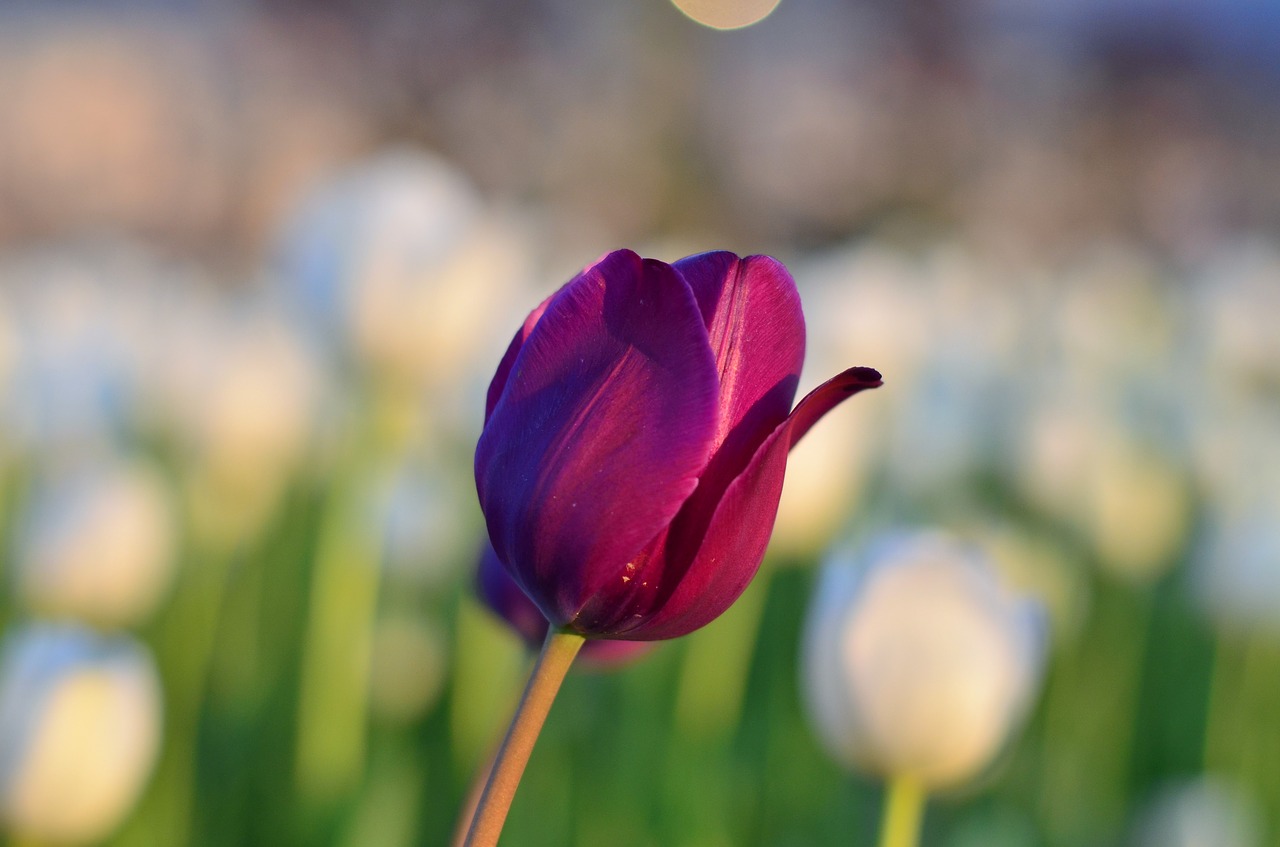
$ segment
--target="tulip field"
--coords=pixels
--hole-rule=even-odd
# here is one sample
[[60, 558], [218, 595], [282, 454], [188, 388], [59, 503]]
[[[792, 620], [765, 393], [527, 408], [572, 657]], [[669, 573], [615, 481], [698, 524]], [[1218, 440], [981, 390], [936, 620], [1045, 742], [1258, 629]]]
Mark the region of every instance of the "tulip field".
[[0, 846], [21, 847], [600, 847], [1280, 847], [1280, 215], [1277, 17], [1238, 0], [1185, 0], [1149, 0], [1165, 31], [1083, 4], [850, 4], [830, 0], [436, 4], [244, 3], [217, 13], [110, 1], [119, 16], [0, 3], [0, 73], [11, 108], [0, 129]]

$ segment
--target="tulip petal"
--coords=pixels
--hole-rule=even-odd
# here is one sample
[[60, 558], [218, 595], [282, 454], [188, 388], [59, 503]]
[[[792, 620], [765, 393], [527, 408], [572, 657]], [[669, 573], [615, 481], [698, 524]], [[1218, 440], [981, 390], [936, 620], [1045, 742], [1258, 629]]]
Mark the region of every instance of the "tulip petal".
[[698, 306], [686, 282], [669, 266], [620, 250], [605, 257], [555, 295], [522, 343], [478, 444], [476, 459], [477, 488], [494, 548], [516, 579], [553, 624], [567, 626], [600, 586], [621, 576], [625, 565], [669, 523], [697, 483], [709, 456], [716, 425], [718, 392], [715, 365]]
[[523, 345], [555, 295], [553, 294], [540, 303], [528, 316], [511, 341], [500, 362], [488, 389], [486, 398], [485, 423], [489, 420], [505, 386], [511, 370]]
[[[880, 374], [871, 368], [851, 368], [824, 383], [806, 396], [760, 447], [745, 470], [728, 487], [701, 539], [676, 536], [676, 525], [664, 543], [666, 551], [698, 550], [689, 562], [666, 561], [660, 564], [666, 572], [661, 577], [662, 584], [674, 586], [669, 596], [654, 598], [652, 614], [640, 614], [632, 631], [620, 630], [620, 637], [638, 640], [654, 640], [678, 637], [702, 627], [723, 613], [743, 592], [759, 568], [772, 531], [783, 484], [787, 454], [813, 424], [842, 401], [861, 391], [881, 386]], [[682, 577], [673, 580], [672, 568], [686, 568]]]
[[[475, 585], [479, 599], [508, 624], [532, 650], [539, 648], [545, 639], [548, 623], [538, 608], [527, 597], [509, 574], [486, 538], [477, 569]], [[588, 670], [607, 670], [636, 659], [657, 645], [652, 642], [593, 639], [583, 645], [576, 666]]]
[[719, 251], [689, 257], [674, 264], [693, 290], [706, 325], [720, 381], [720, 418], [716, 434], [715, 453], [702, 482], [698, 496], [712, 483], [717, 501], [725, 486], [744, 469], [759, 445], [789, 414], [799, 380], [805, 352], [805, 326], [798, 291], [790, 274], [780, 262], [768, 256], [737, 257], [734, 253]]
[[475, 579], [476, 592], [481, 601], [509, 624], [527, 644], [537, 646], [544, 640], [548, 624], [546, 619], [534, 604], [530, 601], [512, 578], [486, 538], [477, 568]]
[[786, 267], [769, 256], [751, 256], [743, 259], [724, 251], [697, 255], [681, 260], [674, 266], [690, 284], [701, 310], [716, 361], [720, 385], [720, 416], [713, 453], [699, 484], [674, 521], [671, 532], [680, 538], [701, 538], [728, 486], [742, 473], [762, 442], [786, 419], [795, 395], [804, 358], [805, 329], [798, 291]]
[[687, 257], [672, 265], [691, 287], [707, 329], [720, 387], [719, 416], [712, 455], [697, 486], [667, 529], [649, 545], [644, 555], [630, 562], [631, 571], [602, 585], [580, 612], [578, 625], [589, 631], [606, 632], [635, 625], [647, 617], [669, 563], [667, 537], [682, 540], [691, 557], [727, 488], [743, 471], [762, 442], [788, 417], [804, 357], [804, 320], [795, 283], [782, 264], [767, 256], [741, 258], [726, 250]]

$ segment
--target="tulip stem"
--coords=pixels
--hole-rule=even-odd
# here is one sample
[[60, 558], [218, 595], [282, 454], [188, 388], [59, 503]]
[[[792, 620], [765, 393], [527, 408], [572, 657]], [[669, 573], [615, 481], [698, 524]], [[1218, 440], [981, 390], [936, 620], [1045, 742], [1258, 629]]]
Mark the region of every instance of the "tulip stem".
[[507, 733], [493, 763], [491, 772], [473, 818], [464, 847], [495, 847], [510, 806], [532, 750], [553, 702], [567, 672], [585, 639], [581, 635], [550, 630], [548, 634]]
[[885, 794], [885, 807], [881, 830], [880, 847], [916, 847], [923, 819], [926, 797], [925, 790], [919, 781], [909, 776], [897, 776], [888, 784]]
[[495, 749], [487, 756], [481, 769], [477, 771], [468, 790], [450, 842], [451, 847], [464, 847], [471, 825], [475, 818], [475, 814], [483, 792], [493, 771], [498, 751]]

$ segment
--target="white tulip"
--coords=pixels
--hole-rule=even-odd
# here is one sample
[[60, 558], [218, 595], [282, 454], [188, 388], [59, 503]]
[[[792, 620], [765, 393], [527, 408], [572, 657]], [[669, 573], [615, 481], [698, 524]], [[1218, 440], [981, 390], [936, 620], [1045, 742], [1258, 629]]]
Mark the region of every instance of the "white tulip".
[[839, 554], [824, 567], [808, 617], [804, 644], [803, 679], [809, 711], [828, 750], [841, 762], [886, 776], [909, 778], [930, 790], [966, 780], [990, 763], [1028, 708], [1040, 679], [1044, 655], [1044, 626], [1038, 605], [1005, 594], [985, 559], [942, 534], [888, 535], [860, 555]]
[[1020, 525], [995, 522], [982, 522], [962, 528], [962, 537], [978, 546], [990, 557], [1002, 580], [1019, 593], [1034, 597], [1044, 608], [1054, 648], [1059, 650], [1076, 642], [1087, 624], [1093, 602], [1092, 583], [1078, 554], [1051, 533], [1039, 533]]
[[1250, 392], [1265, 390], [1280, 380], [1280, 334], [1275, 331], [1273, 318], [1280, 306], [1280, 251], [1269, 237], [1229, 243], [1210, 256], [1197, 281], [1197, 315], [1207, 364], [1227, 390]]
[[125, 245], [104, 244], [64, 244], [45, 250], [33, 250], [8, 259], [0, 271], [11, 292], [7, 305], [14, 331], [7, 344], [11, 367], [5, 435], [26, 447], [62, 457], [81, 450], [91, 452], [112, 441], [129, 423], [137, 385], [136, 328], [130, 318], [147, 308], [152, 266]]
[[1169, 361], [1175, 353], [1177, 299], [1172, 287], [1164, 284], [1154, 256], [1126, 245], [1103, 243], [1081, 253], [1055, 273], [1055, 295], [1047, 331], [1053, 339], [1063, 367], [1085, 375], [1086, 382], [1102, 385], [1124, 373], [1145, 371]]
[[859, 507], [875, 457], [875, 441], [864, 424], [846, 419], [833, 421], [827, 426], [811, 430], [789, 455], [783, 489], [769, 548], [773, 561], [808, 562], [836, 536]]
[[125, 638], [102, 638], [80, 628], [44, 625], [26, 628], [8, 636], [0, 664], [0, 813], [5, 827], [23, 839], [85, 845], [107, 836], [133, 807], [154, 766], [161, 735], [161, 693], [154, 662], [141, 646]]
[[283, 470], [291, 467], [301, 456], [309, 441], [319, 382], [318, 365], [289, 325], [269, 313], [262, 313], [228, 329], [202, 392], [204, 399], [194, 423], [197, 445], [204, 460], [234, 478], [261, 476], [264, 466]]
[[1280, 417], [1263, 404], [1251, 402], [1236, 404], [1210, 402], [1197, 422], [1195, 446], [1197, 473], [1205, 494], [1205, 528], [1193, 550], [1192, 575], [1200, 600], [1217, 623], [1229, 629], [1260, 630], [1273, 635], [1280, 634], [1280, 507], [1280, 445], [1275, 437]]
[[1184, 474], [1166, 457], [1131, 438], [1117, 438], [1096, 444], [1089, 463], [1088, 511], [1086, 522], [1103, 567], [1115, 576], [1133, 582], [1148, 582], [1157, 579], [1172, 567], [1188, 533], [1191, 511], [1191, 493]]
[[[842, 368], [861, 362], [871, 362], [897, 385], [909, 384], [929, 353], [934, 329], [920, 316], [930, 314], [931, 301], [923, 280], [924, 271], [900, 251], [874, 245], [857, 245], [817, 256], [796, 264], [792, 270], [804, 297], [808, 340], [807, 358], [827, 365], [806, 369], [811, 375], [825, 374], [832, 364]], [[808, 388], [817, 384], [813, 378], [805, 382]]]
[[367, 500], [370, 509], [368, 516], [377, 534], [384, 565], [390, 575], [402, 583], [436, 587], [448, 584], [461, 564], [473, 562], [476, 533], [480, 531], [480, 515], [474, 504], [457, 495], [460, 486], [439, 463], [420, 461], [411, 464], [401, 461], [392, 468], [381, 471]]
[[1171, 457], [1176, 451], [1151, 434], [1125, 422], [1119, 402], [1069, 383], [1061, 383], [1041, 376], [1050, 387], [1028, 412], [1011, 465], [1022, 491], [1034, 505], [1089, 536], [1103, 568], [1114, 577], [1134, 584], [1154, 581], [1172, 567], [1190, 529], [1191, 499], [1189, 476]]
[[1006, 443], [1002, 436], [1005, 410], [998, 391], [1003, 381], [998, 370], [978, 351], [956, 347], [940, 347], [914, 383], [901, 389], [903, 405], [889, 435], [886, 456], [892, 482], [903, 491], [926, 498], [965, 482], [995, 459]]
[[1200, 598], [1213, 618], [1226, 628], [1256, 630], [1280, 636], [1280, 529], [1275, 520], [1280, 511], [1280, 493], [1248, 504], [1234, 504], [1229, 510], [1213, 503], [1204, 537], [1196, 549], [1194, 577]]
[[1258, 811], [1231, 783], [1210, 777], [1200, 777], [1195, 779], [1167, 785], [1156, 794], [1140, 817], [1134, 840], [1137, 847], [1259, 847], [1263, 842]]
[[885, 420], [917, 371], [928, 342], [927, 329], [916, 318], [924, 302], [910, 263], [896, 251], [857, 246], [810, 258], [795, 267], [795, 275], [807, 301], [808, 361], [799, 392], [801, 396], [816, 386], [819, 376], [864, 362], [874, 362], [896, 389], [872, 414], [881, 416], [879, 427], [864, 419], [839, 421], [809, 433], [792, 452], [769, 550], [776, 561], [805, 560], [828, 546], [857, 509], [883, 446], [874, 433], [892, 428]]
[[155, 369], [156, 409], [185, 453], [189, 506], [196, 530], [209, 537], [234, 538], [255, 530], [271, 514], [287, 481], [316, 444], [318, 428], [325, 417], [318, 413], [325, 395], [325, 375], [313, 351], [286, 317], [259, 302], [227, 304], [194, 300], [202, 305], [181, 313], [187, 332], [172, 348], [166, 368]]
[[381, 378], [431, 388], [456, 385], [475, 367], [491, 371], [492, 337], [508, 317], [506, 306], [530, 275], [530, 251], [516, 223], [489, 208], [459, 169], [424, 152], [403, 149], [388, 151], [341, 174], [315, 191], [294, 219], [284, 243], [282, 273], [302, 303], [317, 319], [323, 332]]
[[143, 622], [153, 610], [172, 578], [175, 550], [175, 521], [167, 488], [156, 471], [144, 464], [118, 461], [82, 468], [71, 474], [56, 477], [40, 490], [21, 525], [21, 539], [15, 562], [18, 593], [27, 607], [40, 613], [80, 618], [105, 626], [127, 626]]
[[1215, 509], [1230, 513], [1248, 510], [1254, 504], [1280, 496], [1280, 444], [1274, 436], [1280, 428], [1280, 414], [1266, 402], [1234, 393], [1210, 390], [1198, 403], [1192, 419], [1192, 460], [1196, 476], [1207, 498]]

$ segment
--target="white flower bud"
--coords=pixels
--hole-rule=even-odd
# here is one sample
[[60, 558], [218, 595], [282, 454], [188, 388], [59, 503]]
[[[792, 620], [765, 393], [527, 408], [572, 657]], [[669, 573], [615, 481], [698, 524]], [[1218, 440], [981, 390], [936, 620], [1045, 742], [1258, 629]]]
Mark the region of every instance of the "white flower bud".
[[312, 312], [324, 334], [380, 378], [418, 388], [454, 386], [492, 355], [491, 340], [504, 315], [495, 312], [494, 304], [506, 302], [530, 275], [530, 252], [518, 225], [487, 207], [466, 176], [446, 162], [422, 152], [404, 149], [389, 151], [351, 168], [314, 192], [297, 214], [283, 245], [283, 274], [302, 305]]
[[161, 736], [161, 691], [153, 661], [143, 648], [126, 638], [101, 638], [80, 628], [42, 625], [24, 629], [8, 637], [0, 663], [0, 814], [7, 829], [26, 839], [77, 845], [99, 841], [118, 825], [134, 805], [153, 767]]
[[146, 465], [115, 462], [87, 468], [54, 479], [39, 492], [22, 526], [22, 540], [15, 560], [18, 592], [26, 606], [40, 613], [84, 619], [104, 626], [130, 626], [146, 620], [169, 585], [174, 567], [175, 527], [168, 491], [159, 475]]
[[828, 426], [816, 427], [794, 448], [789, 457], [784, 486], [770, 544], [770, 552], [776, 558], [809, 561], [839, 533], [850, 516], [857, 510], [874, 457], [874, 441], [863, 426], [858, 426], [845, 419], [831, 422]]
[[841, 762], [887, 776], [911, 776], [932, 789], [964, 781], [989, 764], [1026, 711], [1040, 679], [1044, 653], [1044, 626], [1038, 605], [1006, 595], [984, 558], [942, 535], [923, 533], [888, 536], [857, 557], [839, 553], [823, 570], [809, 614], [803, 654], [803, 682], [811, 715], [828, 750]]
[[1140, 818], [1134, 842], [1139, 847], [1259, 847], [1262, 843], [1259, 813], [1229, 782], [1209, 777], [1200, 777], [1195, 779], [1167, 785], [1155, 795]]

